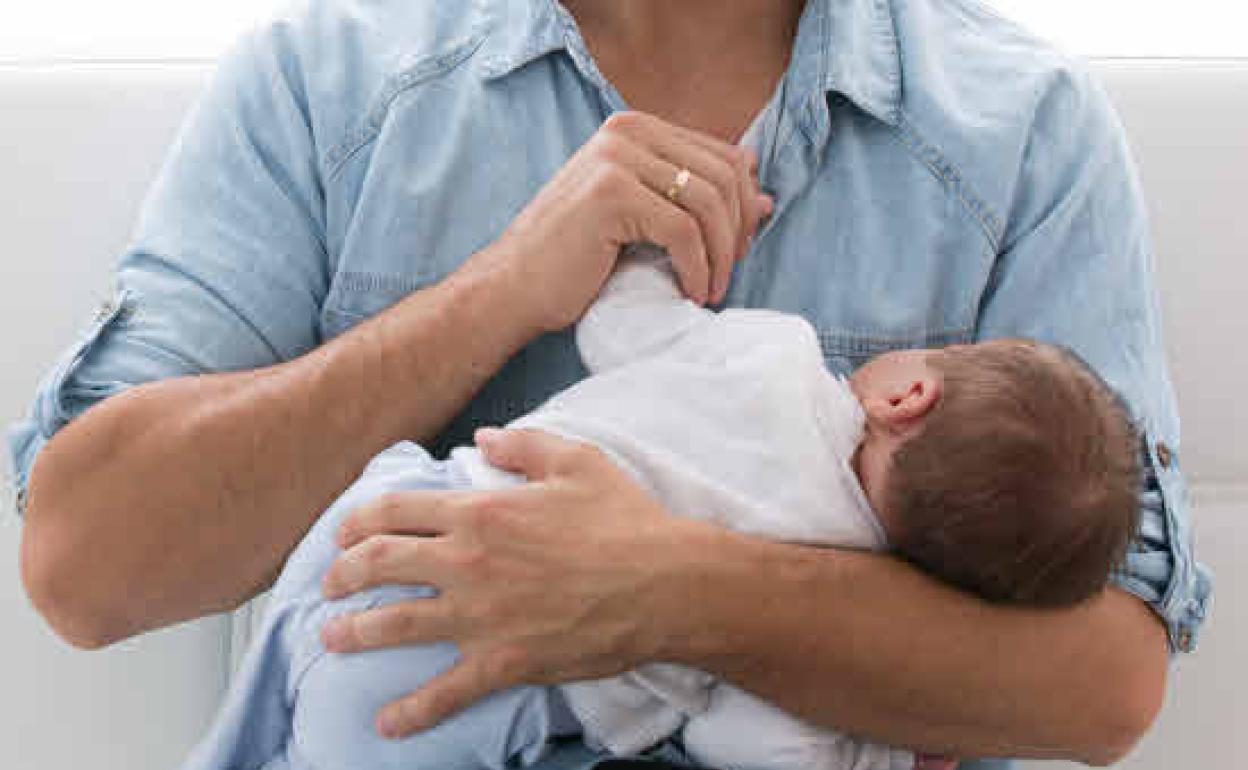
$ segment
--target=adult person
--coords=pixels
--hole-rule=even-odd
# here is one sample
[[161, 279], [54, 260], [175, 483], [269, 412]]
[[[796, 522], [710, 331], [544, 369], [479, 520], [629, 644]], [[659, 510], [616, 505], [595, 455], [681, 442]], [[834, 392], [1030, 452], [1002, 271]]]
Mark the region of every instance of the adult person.
[[[118, 269], [119, 297], [48, 379], [12, 443], [26, 503], [22, 577], [35, 604], [64, 638], [86, 648], [239, 604], [265, 588], [308, 525], [380, 448], [407, 437], [438, 450], [468, 440], [475, 426], [505, 422], [584, 374], [565, 328], [593, 298], [623, 243], [646, 239], [668, 247], [691, 298], [802, 312], [819, 328], [830, 366], [847, 369], [876, 351], [1006, 335], [1043, 338], [1071, 346], [1123, 394], [1146, 437], [1141, 537], [1115, 589], [1073, 611], [1004, 611], [939, 586], [893, 558], [767, 543], [670, 516], [592, 450], [524, 432], [482, 437], [488, 454], [539, 482], [510, 493], [393, 496], [350, 517], [333, 579], [354, 590], [381, 582], [433, 582], [440, 598], [381, 609], [330, 624], [325, 641], [340, 651], [451, 638], [464, 654], [460, 666], [379, 715], [379, 728], [396, 735], [431, 723], [486, 692], [520, 681], [554, 681], [612, 674], [648, 660], [678, 660], [718, 674], [816, 722], [895, 744], [961, 756], [1052, 756], [1105, 764], [1124, 755], [1152, 721], [1163, 693], [1168, 650], [1191, 650], [1208, 594], [1208, 576], [1193, 562], [1177, 458], [1177, 419], [1161, 352], [1142, 203], [1120, 130], [1104, 97], [1081, 70], [970, 0], [743, 0], [737, 3], [492, 0], [476, 3], [313, 1], [248, 37], [227, 58], [177, 141]], [[760, 111], [766, 122], [755, 183], [748, 154], [731, 146]], [[683, 169], [692, 172], [681, 196], [667, 196]]]

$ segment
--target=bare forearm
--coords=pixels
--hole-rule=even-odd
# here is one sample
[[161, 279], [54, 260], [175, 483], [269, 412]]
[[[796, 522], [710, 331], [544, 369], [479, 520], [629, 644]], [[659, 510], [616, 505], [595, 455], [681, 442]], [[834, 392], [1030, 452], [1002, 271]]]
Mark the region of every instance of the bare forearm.
[[[1103, 764], [1124, 754], [1148, 726], [1160, 705], [1166, 666], [1164, 631], [1141, 602], [1116, 590], [1074, 610], [1040, 611], [993, 606], [954, 591], [887, 556], [797, 547], [704, 532], [697, 535], [708, 558], [686, 560], [684, 596], [692, 598], [673, 627], [683, 629], [668, 656], [717, 673], [814, 722], [888, 743], [961, 756], [1022, 756], [1064, 758]], [[697, 608], [696, 626], [688, 626], [689, 607]]]
[[529, 336], [527, 320], [507, 304], [507, 280], [493, 260], [481, 257], [442, 284], [412, 296], [372, 320], [300, 359], [257, 371], [173, 379], [133, 388], [94, 407], [57, 434], [41, 452], [31, 474], [23, 549], [23, 578], [36, 605], [62, 635], [78, 645], [97, 646], [155, 627], [233, 607], [263, 589], [316, 515], [341, 492], [373, 454], [398, 439], [429, 439]]

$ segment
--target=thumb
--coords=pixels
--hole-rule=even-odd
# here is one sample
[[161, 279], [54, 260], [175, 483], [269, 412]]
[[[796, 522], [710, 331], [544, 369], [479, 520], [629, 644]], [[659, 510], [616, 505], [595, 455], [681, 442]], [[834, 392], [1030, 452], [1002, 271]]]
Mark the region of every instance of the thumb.
[[475, 442], [489, 463], [500, 469], [520, 474], [532, 481], [542, 480], [553, 474], [556, 458], [575, 443], [545, 431], [533, 429], [513, 429], [481, 428], [474, 435]]

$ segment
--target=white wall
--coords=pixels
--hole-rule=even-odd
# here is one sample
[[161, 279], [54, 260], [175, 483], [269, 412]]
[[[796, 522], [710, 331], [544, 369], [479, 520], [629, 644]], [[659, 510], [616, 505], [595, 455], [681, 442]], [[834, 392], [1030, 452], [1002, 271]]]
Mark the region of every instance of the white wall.
[[[138, 204], [205, 69], [124, 67], [86, 72], [69, 68], [0, 68], [0, 227], [5, 251], [0, 256], [0, 426], [23, 414], [39, 376], [108, 294], [111, 263], [126, 241]], [[0, 770], [171, 770], [206, 726], [226, 682], [230, 650], [227, 618], [213, 618], [140, 638], [103, 652], [75, 652], [57, 639], [29, 606], [17, 580], [20, 524], [5, 505], [0, 510]]]

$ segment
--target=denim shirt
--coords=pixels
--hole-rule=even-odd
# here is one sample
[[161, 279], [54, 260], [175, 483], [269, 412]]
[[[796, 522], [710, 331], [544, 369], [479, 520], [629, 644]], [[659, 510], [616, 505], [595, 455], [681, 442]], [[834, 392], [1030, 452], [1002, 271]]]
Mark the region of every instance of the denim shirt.
[[[1172, 650], [1193, 650], [1210, 591], [1209, 575], [1193, 558], [1174, 397], [1163, 357], [1146, 216], [1123, 131], [1105, 95], [1082, 68], [972, 0], [809, 0], [801, 17], [788, 67], [761, 135], [760, 181], [778, 205], [734, 274], [725, 305], [799, 312], [816, 326], [829, 368], [843, 374], [881, 351], [1020, 335], [1064, 344], [1090, 363], [1125, 399], [1143, 435], [1142, 529], [1116, 582], [1151, 606], [1167, 626]], [[10, 443], [19, 495], [38, 450], [55, 432], [91, 405], [137, 383], [168, 377], [263, 367], [298, 356], [419, 289], [434, 284], [495, 238], [546, 181], [624, 100], [597, 68], [570, 14], [554, 0], [376, 0], [307, 0], [243, 38], [227, 56], [181, 130], [117, 268], [118, 293], [43, 381], [28, 419], [11, 429]], [[435, 454], [469, 440], [473, 426], [508, 422], [586, 374], [569, 332], [541, 336], [512, 358], [435, 441]]]

